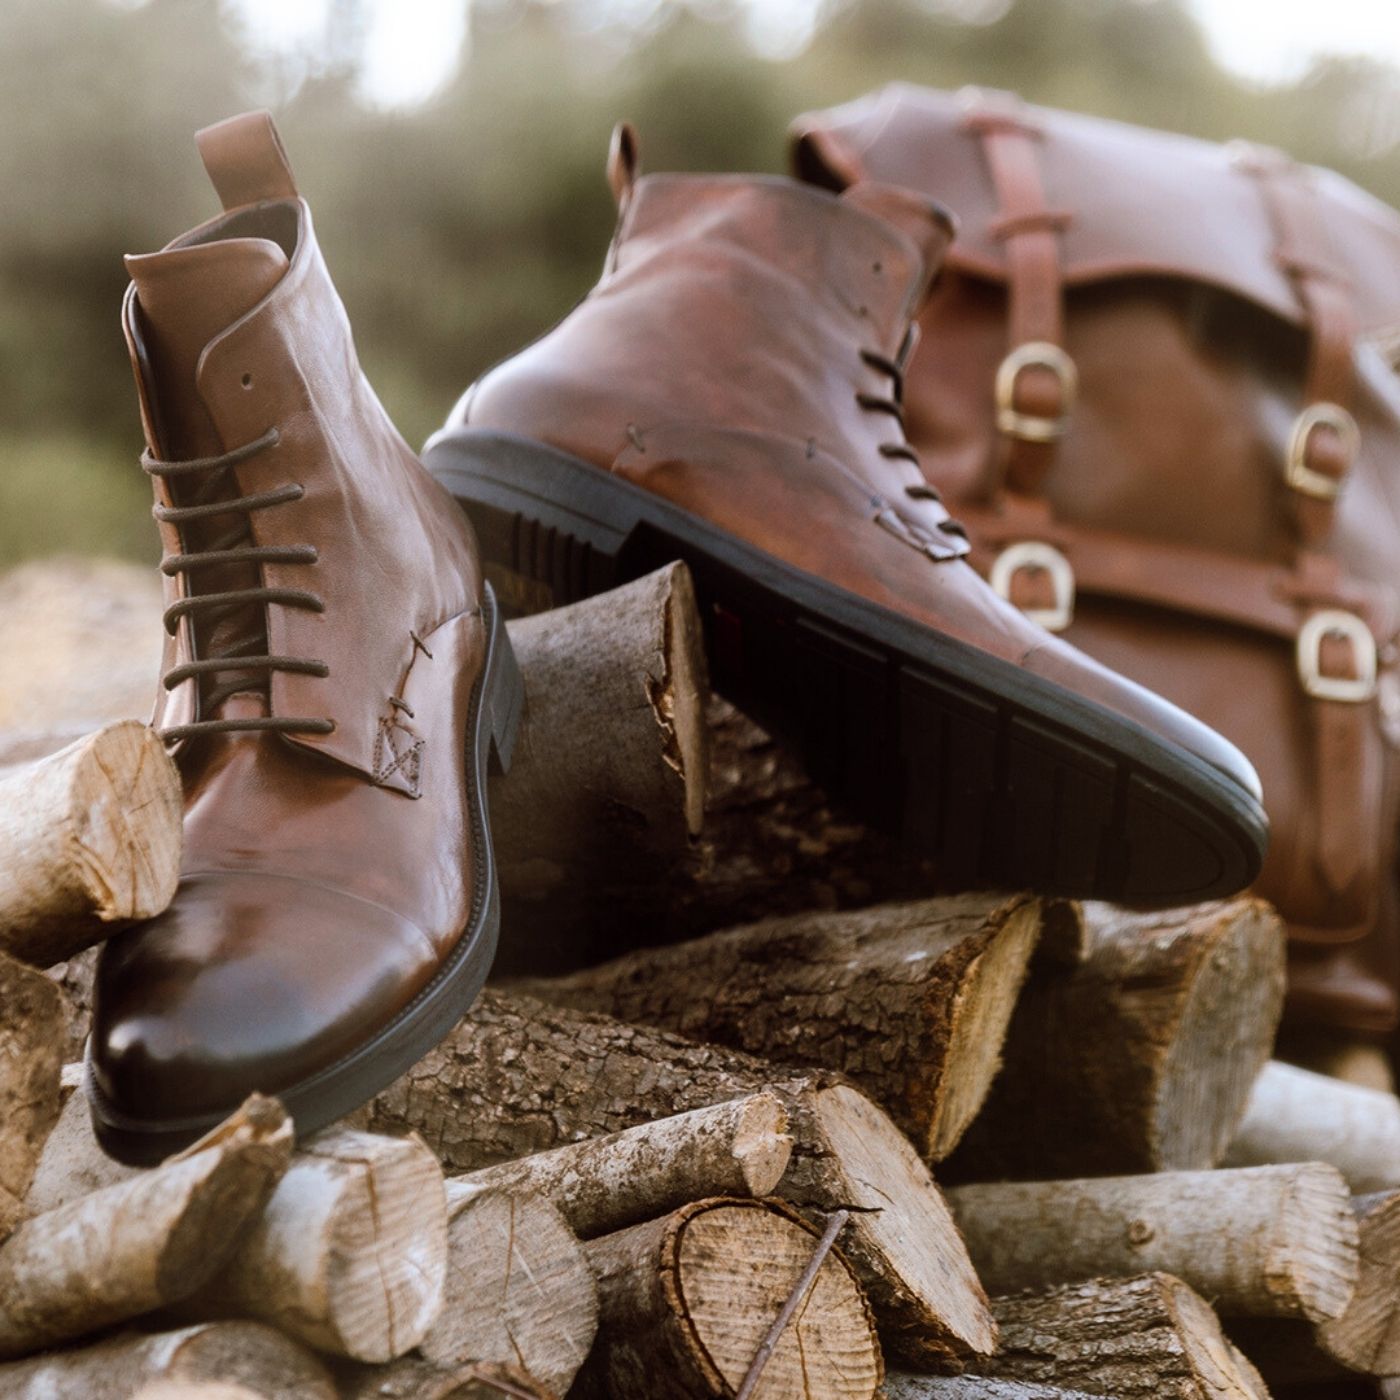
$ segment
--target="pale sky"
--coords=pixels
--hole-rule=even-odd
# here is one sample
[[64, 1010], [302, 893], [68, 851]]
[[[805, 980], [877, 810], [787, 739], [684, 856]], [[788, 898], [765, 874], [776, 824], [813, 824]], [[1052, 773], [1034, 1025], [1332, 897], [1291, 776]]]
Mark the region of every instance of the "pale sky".
[[[1315, 54], [1368, 55], [1400, 65], [1400, 0], [1218, 0], [1186, 0], [1203, 25], [1218, 60], [1243, 76], [1263, 83], [1297, 77]], [[370, 27], [364, 83], [367, 97], [386, 105], [410, 105], [429, 96], [451, 76], [463, 34], [466, 6], [463, 0], [366, 0]], [[330, 0], [235, 0], [256, 35], [273, 48], [292, 48], [317, 36]], [[777, 56], [800, 49], [810, 30], [820, 0], [747, 0], [749, 35], [761, 49]], [[934, 0], [947, 8], [996, 14], [999, 0]], [[651, 6], [642, 0], [631, 8], [646, 11]]]

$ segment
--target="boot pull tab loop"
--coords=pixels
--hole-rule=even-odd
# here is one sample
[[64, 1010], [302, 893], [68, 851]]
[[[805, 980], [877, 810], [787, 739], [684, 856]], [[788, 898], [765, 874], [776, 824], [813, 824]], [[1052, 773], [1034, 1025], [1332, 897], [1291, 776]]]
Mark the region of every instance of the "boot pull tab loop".
[[285, 151], [270, 113], [265, 109], [241, 114], [200, 130], [194, 137], [208, 175], [226, 211], [265, 201], [297, 197], [298, 192]]
[[639, 144], [636, 130], [630, 122], [622, 121], [615, 126], [612, 133], [606, 169], [608, 181], [620, 213], [624, 211], [631, 198], [632, 191], [640, 172]]

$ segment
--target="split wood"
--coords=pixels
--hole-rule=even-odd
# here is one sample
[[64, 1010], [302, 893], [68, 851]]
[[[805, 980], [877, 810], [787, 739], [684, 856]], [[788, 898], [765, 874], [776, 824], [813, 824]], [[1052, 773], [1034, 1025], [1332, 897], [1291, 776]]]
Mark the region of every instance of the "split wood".
[[1285, 974], [1284, 935], [1276, 914], [1259, 900], [1240, 900], [1143, 916], [1096, 903], [1083, 906], [1091, 940], [1086, 960], [1075, 969], [1036, 968], [1013, 1015], [1004, 1053], [1004, 1067], [976, 1122], [943, 1173], [945, 1180], [1046, 1179], [1205, 1168], [1219, 1164], [1240, 1122], [1255, 1079], [1268, 1058], [1282, 1009]]
[[[460, 1025], [406, 1077], [373, 1102], [369, 1122], [379, 1132], [419, 1131], [453, 1171], [487, 1166], [545, 1149], [634, 1129], [623, 1153], [648, 1136], [670, 1137], [673, 1128], [644, 1126], [672, 1114], [771, 1089], [783, 1103], [794, 1148], [777, 1193], [817, 1216], [848, 1208], [854, 1215], [843, 1247], [872, 1301], [885, 1347], [911, 1364], [932, 1367], [992, 1350], [996, 1337], [986, 1298], [942, 1195], [910, 1144], [883, 1112], [850, 1087], [817, 1073], [780, 1069], [754, 1057], [594, 1014], [553, 1007], [488, 988]], [[674, 1188], [647, 1176], [639, 1185], [639, 1196], [660, 1199]], [[626, 1192], [613, 1208], [618, 1219], [636, 1218]]]
[[1036, 900], [979, 895], [942, 898], [843, 913], [789, 916], [667, 947], [645, 949], [563, 978], [522, 982], [517, 988], [560, 1005], [602, 1012], [752, 1053], [843, 1072], [884, 1108], [932, 1161], [947, 1155], [977, 1113], [1000, 1064], [1000, 1048], [1041, 927], [1042, 908]]

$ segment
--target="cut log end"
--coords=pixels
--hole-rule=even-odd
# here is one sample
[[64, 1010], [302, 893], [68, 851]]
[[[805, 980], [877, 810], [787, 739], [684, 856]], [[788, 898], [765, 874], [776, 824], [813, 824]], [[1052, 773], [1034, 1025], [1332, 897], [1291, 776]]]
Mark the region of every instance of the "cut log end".
[[463, 1362], [517, 1363], [553, 1391], [566, 1392], [589, 1353], [598, 1325], [597, 1291], [583, 1251], [559, 1211], [542, 1197], [489, 1188], [458, 1199], [448, 1229], [448, 1270], [441, 1309], [419, 1349], [428, 1360], [441, 1365]]
[[788, 1166], [791, 1154], [791, 1139], [786, 1132], [787, 1116], [780, 1100], [774, 1094], [762, 1092], [746, 1099], [740, 1109], [730, 1148], [748, 1193], [754, 1196], [767, 1196], [775, 1191]]
[[[1188, 1169], [1219, 1162], [1228, 1148], [1268, 1047], [1258, 1044], [1255, 1027], [1276, 1027], [1281, 1014], [1285, 975], [1285, 950], [1276, 915], [1259, 900], [1222, 905], [1215, 916], [1230, 932], [1213, 940], [1209, 955], [1210, 974], [1192, 980], [1166, 1060], [1155, 1117], [1161, 1169]], [[1218, 1111], [1222, 1103], [1233, 1106], [1229, 1116]]]

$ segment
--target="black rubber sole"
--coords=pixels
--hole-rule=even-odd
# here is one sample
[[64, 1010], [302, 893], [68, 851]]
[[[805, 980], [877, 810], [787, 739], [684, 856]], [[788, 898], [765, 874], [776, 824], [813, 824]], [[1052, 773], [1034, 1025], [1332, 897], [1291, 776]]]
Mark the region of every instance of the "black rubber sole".
[[1004, 887], [1162, 907], [1223, 896], [1248, 886], [1260, 870], [1268, 833], [1262, 806], [1250, 791], [1198, 756], [1044, 679], [792, 566], [619, 477], [531, 439], [468, 429], [438, 434], [424, 455], [429, 468], [459, 501], [476, 529], [488, 571], [509, 611], [534, 611], [600, 592], [680, 558], [693, 572], [705, 625], [712, 682], [718, 690], [799, 749], [812, 776], [865, 821], [898, 837], [905, 850], [933, 860], [940, 884], [949, 888]]
[[[488, 637], [487, 660], [473, 698], [469, 726], [469, 752], [475, 755], [470, 798], [476, 860], [472, 917], [447, 961], [418, 995], [372, 1038], [317, 1074], [285, 1089], [272, 1089], [293, 1119], [299, 1139], [337, 1120], [384, 1089], [439, 1043], [466, 1013], [482, 989], [495, 956], [500, 923], [500, 895], [490, 834], [486, 776], [489, 765], [508, 770], [524, 702], [523, 681], [505, 628], [503, 612], [488, 583], [483, 605]], [[148, 1166], [189, 1145], [219, 1123], [226, 1114], [182, 1120], [139, 1119], [119, 1112], [105, 1099], [92, 1073], [89, 1049], [85, 1084], [95, 1136], [107, 1154], [129, 1165]]]

